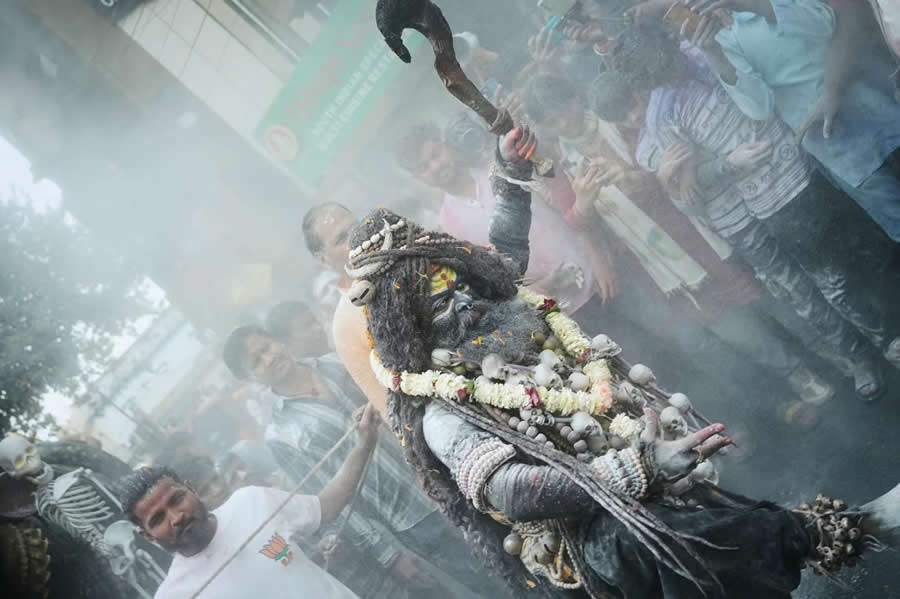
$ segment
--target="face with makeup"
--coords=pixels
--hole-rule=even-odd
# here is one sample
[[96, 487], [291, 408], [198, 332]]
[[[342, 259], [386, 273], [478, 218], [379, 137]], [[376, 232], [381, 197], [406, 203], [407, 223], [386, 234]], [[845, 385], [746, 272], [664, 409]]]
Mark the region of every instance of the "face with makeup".
[[546, 334], [546, 325], [538, 312], [529, 308], [525, 303], [517, 298], [499, 301], [484, 299], [452, 270], [442, 266], [434, 271], [431, 278], [432, 348], [450, 349], [468, 361], [480, 362], [488, 353], [499, 353], [507, 360], [519, 362], [528, 361], [536, 356], [532, 336], [536, 331]]

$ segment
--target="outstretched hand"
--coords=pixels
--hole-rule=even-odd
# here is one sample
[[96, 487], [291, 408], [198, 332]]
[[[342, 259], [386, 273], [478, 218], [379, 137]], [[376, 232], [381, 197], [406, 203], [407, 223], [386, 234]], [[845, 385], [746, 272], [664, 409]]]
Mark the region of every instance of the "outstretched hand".
[[500, 157], [506, 162], [521, 163], [529, 161], [535, 154], [538, 143], [536, 136], [532, 130], [526, 125], [519, 125], [511, 130], [500, 139], [499, 144]]
[[652, 451], [657, 472], [648, 474], [648, 478], [658, 474], [664, 481], [674, 482], [690, 474], [696, 466], [732, 443], [731, 439], [720, 435], [725, 427], [721, 424], [713, 424], [683, 438], [671, 441], [661, 440], [659, 418], [653, 410], [645, 409], [646, 426], [640, 439], [647, 445], [645, 451]]

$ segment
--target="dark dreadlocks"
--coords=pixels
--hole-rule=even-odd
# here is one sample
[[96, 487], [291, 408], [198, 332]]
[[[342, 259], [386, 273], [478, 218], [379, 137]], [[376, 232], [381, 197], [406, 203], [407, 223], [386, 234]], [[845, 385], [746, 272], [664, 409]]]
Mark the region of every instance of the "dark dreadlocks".
[[[498, 254], [439, 233], [428, 233], [430, 239], [439, 243], [428, 246], [417, 246], [411, 250], [392, 250], [403, 256], [387, 275], [375, 279], [376, 293], [367, 310], [377, 314], [393, 314], [399, 317], [368, 319], [369, 330], [378, 349], [379, 357], [385, 366], [394, 370], [424, 371], [430, 367], [431, 307], [429, 299], [431, 265], [444, 265], [452, 268], [482, 296], [491, 299], [515, 297], [518, 270], [512, 262]], [[403, 446], [406, 460], [416, 471], [424, 491], [438, 506], [442, 513], [463, 531], [477, 558], [488, 569], [502, 574], [513, 588], [523, 588], [523, 581], [533, 579], [520, 560], [502, 551], [502, 540], [508, 532], [504, 526], [476, 510], [459, 491], [449, 471], [427, 446], [423, 431], [423, 423], [426, 401], [389, 390], [388, 410], [391, 427]], [[350, 247], [356, 247], [380, 230], [385, 218], [395, 221], [398, 217], [381, 208], [369, 215], [351, 235]], [[410, 224], [406, 230], [406, 246], [413, 247], [413, 239], [421, 237], [423, 230]], [[535, 581], [543, 588], [543, 581]]]

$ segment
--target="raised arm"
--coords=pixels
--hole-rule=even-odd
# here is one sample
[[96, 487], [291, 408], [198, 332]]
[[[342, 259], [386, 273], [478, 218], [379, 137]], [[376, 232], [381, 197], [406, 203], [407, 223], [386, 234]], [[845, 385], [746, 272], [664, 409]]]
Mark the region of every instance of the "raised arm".
[[498, 147], [497, 165], [491, 181], [496, 203], [489, 230], [489, 240], [492, 246], [515, 261], [522, 275], [527, 270], [529, 259], [529, 236], [532, 218], [531, 211], [531, 193], [515, 181], [527, 181], [531, 179], [532, 167], [528, 160], [535, 152], [538, 141], [526, 125], [514, 129], [501, 138]]
[[368, 404], [354, 415], [358, 423], [359, 438], [355, 447], [348, 456], [337, 475], [333, 478], [319, 494], [319, 500], [321, 507], [321, 526], [325, 526], [333, 521], [349, 502], [353, 496], [358, 485], [366, 464], [370, 458], [377, 442], [378, 426], [380, 419], [374, 406]]

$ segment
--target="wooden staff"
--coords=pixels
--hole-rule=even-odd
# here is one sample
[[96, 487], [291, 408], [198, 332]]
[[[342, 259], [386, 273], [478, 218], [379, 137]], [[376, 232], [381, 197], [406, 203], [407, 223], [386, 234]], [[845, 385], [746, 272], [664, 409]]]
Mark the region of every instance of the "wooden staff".
[[[449, 25], [439, 8], [429, 0], [379, 0], [376, 9], [376, 23], [387, 44], [402, 61], [411, 63], [411, 56], [401, 37], [403, 30], [409, 28], [418, 31], [428, 39], [435, 53], [435, 68], [448, 91], [461, 102], [476, 112], [487, 124], [491, 133], [501, 136], [511, 131], [515, 124], [507, 109], [497, 109], [478, 89], [467, 76], [457, 61], [453, 45], [453, 35]], [[539, 176], [554, 177], [552, 161], [535, 155], [530, 160]]]

